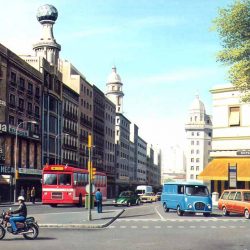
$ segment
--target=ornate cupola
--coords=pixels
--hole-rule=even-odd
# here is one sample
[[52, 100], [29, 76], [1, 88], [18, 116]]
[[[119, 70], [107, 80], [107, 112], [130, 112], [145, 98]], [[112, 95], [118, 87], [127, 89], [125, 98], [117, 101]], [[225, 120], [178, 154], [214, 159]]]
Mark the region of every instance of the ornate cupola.
[[35, 51], [36, 55], [36, 56], [40, 56], [45, 58], [50, 64], [57, 67], [58, 63], [59, 55], [59, 51], [61, 50], [61, 46], [57, 43], [53, 35], [53, 26], [58, 17], [58, 13], [57, 9], [53, 6], [48, 4], [41, 6], [38, 8], [37, 15], [37, 20], [43, 25], [43, 29], [42, 36], [39, 42], [33, 45], [33, 50]]
[[123, 85], [121, 81], [121, 78], [117, 72], [116, 68], [117, 67], [113, 66], [111, 74], [108, 77], [107, 84], [107, 90], [106, 95], [112, 102], [116, 104], [116, 112], [119, 113], [123, 113], [123, 98], [124, 94], [122, 90], [122, 87]]

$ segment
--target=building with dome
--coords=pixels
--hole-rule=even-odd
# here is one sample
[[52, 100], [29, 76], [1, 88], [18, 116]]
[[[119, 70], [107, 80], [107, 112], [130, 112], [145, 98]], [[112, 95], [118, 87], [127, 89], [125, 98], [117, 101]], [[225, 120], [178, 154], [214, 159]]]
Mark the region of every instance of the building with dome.
[[209, 153], [211, 149], [212, 131], [212, 125], [211, 116], [207, 115], [206, 112], [205, 107], [202, 101], [200, 100], [198, 95], [196, 95], [188, 111], [188, 115], [187, 120], [185, 125], [186, 139], [186, 148], [185, 152], [186, 158], [186, 180], [196, 180], [198, 176], [203, 170], [207, 164], [209, 160]]

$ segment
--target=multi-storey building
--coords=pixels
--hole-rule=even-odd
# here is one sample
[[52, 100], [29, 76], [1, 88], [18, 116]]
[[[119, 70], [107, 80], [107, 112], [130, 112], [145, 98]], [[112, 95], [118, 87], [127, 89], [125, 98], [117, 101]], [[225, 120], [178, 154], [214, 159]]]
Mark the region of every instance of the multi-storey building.
[[[42, 74], [25, 62], [19, 57], [2, 45], [0, 43], [0, 132], [0, 174], [7, 174], [8, 177], [12, 176], [15, 168], [18, 174], [16, 181], [16, 188], [14, 187], [18, 196], [22, 185], [25, 189], [29, 186], [40, 187], [41, 170], [42, 166], [41, 155], [41, 145], [42, 101], [43, 81]], [[0, 191], [1, 200], [13, 200], [13, 189], [10, 191], [11, 178], [7, 178], [6, 185], [1, 186]]]
[[106, 96], [105, 98], [105, 118], [104, 149], [104, 160], [103, 165], [105, 173], [106, 171], [107, 177], [107, 182], [108, 188], [107, 193], [108, 197], [114, 197], [115, 195], [115, 173], [116, 175], [115, 168], [115, 123], [116, 107], [114, 103], [110, 101]]
[[[241, 94], [235, 87], [230, 84], [226, 84], [228, 85], [216, 86], [211, 90], [212, 96], [213, 108], [212, 112], [213, 116], [213, 129], [212, 148], [210, 155], [211, 160], [203, 171], [199, 176], [199, 179], [210, 182], [211, 186], [211, 192], [215, 191], [220, 194], [224, 189], [233, 188], [243, 188], [250, 189], [250, 170], [249, 166], [250, 162], [250, 119], [249, 121], [250, 104], [241, 102]], [[236, 173], [235, 170], [231, 173], [230, 168], [236, 168]]]
[[88, 135], [93, 134], [93, 86], [88, 82], [83, 74], [79, 71], [68, 61], [64, 60], [65, 61], [61, 61], [60, 65], [62, 69], [63, 75], [63, 82], [72, 89], [79, 94], [79, 100], [78, 104], [79, 108], [79, 131], [78, 135], [79, 155], [79, 167], [83, 168], [87, 168], [88, 157], [87, 143], [88, 145]]
[[201, 102], [197, 94], [191, 105], [189, 111], [187, 121], [185, 125], [186, 137], [186, 180], [196, 180], [198, 176], [203, 170], [207, 164], [209, 159], [209, 153], [211, 149], [212, 131], [212, 126], [211, 117], [206, 114], [205, 107], [202, 101]]
[[143, 140], [140, 136], [138, 136], [137, 157], [137, 179], [138, 183], [142, 184], [146, 184], [147, 182], [147, 142]]
[[[79, 167], [79, 156], [78, 137], [79, 133], [78, 129], [79, 119], [79, 95], [73, 90], [67, 86], [63, 84], [63, 134], [60, 136], [63, 141], [62, 150], [62, 160], [59, 155], [59, 159], [58, 163], [67, 164], [74, 167]], [[59, 135], [57, 139], [60, 139]], [[60, 142], [59, 147], [61, 148]]]
[[93, 146], [94, 144], [93, 153], [93, 166], [99, 171], [103, 171], [104, 153], [104, 135], [105, 131], [104, 126], [105, 128], [105, 96], [103, 92], [98, 88], [94, 85], [93, 86], [93, 106], [94, 110], [93, 115]]
[[137, 173], [138, 155], [138, 140], [139, 134], [138, 136], [139, 130], [139, 129], [137, 125], [133, 123], [131, 123], [130, 128], [130, 141], [133, 145], [129, 144], [134, 148], [132, 149], [131, 147], [130, 152], [131, 157], [130, 162], [130, 180], [132, 185], [135, 186], [137, 185]]

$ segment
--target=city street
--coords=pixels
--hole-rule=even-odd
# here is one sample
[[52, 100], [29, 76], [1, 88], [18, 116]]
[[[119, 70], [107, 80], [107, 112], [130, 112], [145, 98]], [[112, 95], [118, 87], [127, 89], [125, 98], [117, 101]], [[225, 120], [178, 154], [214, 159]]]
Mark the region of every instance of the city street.
[[[20, 249], [20, 241], [24, 249], [44, 249], [47, 247], [55, 249], [78, 249], [82, 248], [87, 249], [99, 249], [105, 247], [105, 249], [156, 249], [169, 249], [174, 250], [181, 249], [208, 249], [243, 250], [250, 249], [249, 226], [249, 221], [238, 215], [233, 215], [229, 217], [222, 217], [220, 211], [215, 210], [215, 214], [210, 217], [206, 218], [201, 215], [185, 215], [179, 218], [174, 211], [165, 214], [159, 201], [158, 203], [146, 204], [139, 206], [125, 207], [126, 211], [114, 222], [106, 228], [102, 229], [75, 230], [69, 229], [65, 230], [61, 229], [50, 229], [40, 228], [40, 234], [38, 239], [32, 242], [25, 240], [20, 236], [13, 236], [8, 234], [6, 238], [1, 243], [2, 249]], [[47, 213], [71, 213], [80, 212], [81, 208], [71, 207], [66, 208], [64, 207], [52, 208], [38, 205], [29, 207], [30, 214]], [[115, 210], [121, 208], [108, 207], [104, 208]]]

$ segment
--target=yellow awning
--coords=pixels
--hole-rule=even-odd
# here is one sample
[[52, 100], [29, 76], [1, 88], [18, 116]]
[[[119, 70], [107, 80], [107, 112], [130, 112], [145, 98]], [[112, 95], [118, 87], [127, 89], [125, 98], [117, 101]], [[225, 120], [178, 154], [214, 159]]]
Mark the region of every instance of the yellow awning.
[[240, 181], [250, 181], [250, 158], [218, 158], [213, 160], [209, 163], [208, 164], [203, 171], [198, 177], [199, 180], [223, 180], [228, 181], [228, 168], [229, 164], [234, 167], [237, 163], [237, 180]]

